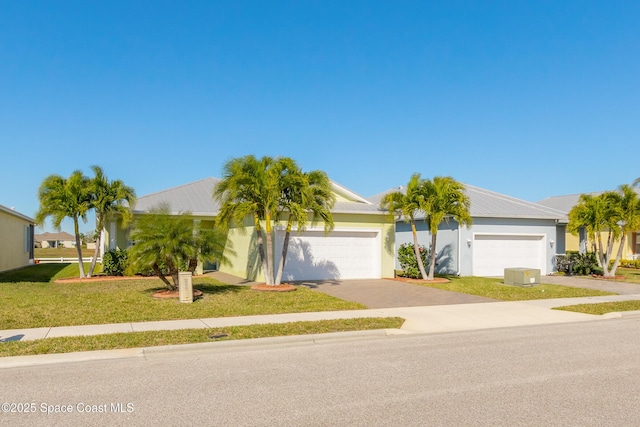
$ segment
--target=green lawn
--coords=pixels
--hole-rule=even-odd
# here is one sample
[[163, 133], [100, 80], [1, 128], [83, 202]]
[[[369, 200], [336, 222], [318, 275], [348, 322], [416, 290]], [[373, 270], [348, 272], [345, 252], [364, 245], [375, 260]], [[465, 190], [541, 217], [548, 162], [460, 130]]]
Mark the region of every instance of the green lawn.
[[[256, 292], [245, 286], [228, 285], [209, 278], [194, 278], [193, 285], [204, 293], [203, 297], [191, 304], [184, 304], [175, 300], [162, 300], [151, 298], [153, 292], [165, 286], [159, 279], [138, 279], [122, 281], [97, 281], [74, 283], [54, 283], [50, 280], [63, 277], [77, 277], [77, 265], [40, 264], [0, 275], [0, 329], [11, 329], [164, 320], [237, 316], [340, 310], [365, 309], [363, 305], [346, 301], [302, 287], [294, 292]], [[31, 276], [33, 281], [19, 281]]]
[[[640, 269], [626, 268], [618, 268], [616, 271], [616, 275], [620, 275], [624, 276], [623, 281], [633, 283], [640, 284]], [[640, 293], [640, 287], [639, 290]]]
[[[58, 257], [73, 258], [77, 258], [77, 252], [76, 248], [64, 248], [35, 248], [34, 251], [35, 258], [51, 258]], [[94, 250], [90, 250], [86, 248], [82, 248], [82, 253], [83, 257], [89, 257], [93, 256]]]
[[447, 283], [429, 283], [419, 282], [420, 285], [440, 289], [481, 296], [503, 301], [512, 301], [577, 297], [611, 295], [615, 295], [615, 293], [586, 289], [569, 287], [549, 284], [542, 284], [530, 287], [520, 287], [503, 284], [502, 279], [478, 277], [459, 277], [453, 276], [447, 278], [451, 281]]
[[631, 311], [640, 310], [640, 300], [627, 300], [629, 301], [610, 302], [587, 304], [581, 304], [569, 306], [558, 307], [554, 309], [590, 314], [600, 315], [612, 312]]
[[130, 333], [119, 333], [91, 336], [50, 338], [30, 341], [13, 341], [0, 344], [0, 357], [58, 353], [144, 347], [218, 341], [293, 335], [302, 335], [361, 330], [400, 328], [405, 320], [395, 317], [387, 318], [367, 318], [328, 320], [309, 322], [294, 322], [282, 324], [271, 324], [227, 327], [222, 329], [194, 329], [163, 331], [153, 331]]

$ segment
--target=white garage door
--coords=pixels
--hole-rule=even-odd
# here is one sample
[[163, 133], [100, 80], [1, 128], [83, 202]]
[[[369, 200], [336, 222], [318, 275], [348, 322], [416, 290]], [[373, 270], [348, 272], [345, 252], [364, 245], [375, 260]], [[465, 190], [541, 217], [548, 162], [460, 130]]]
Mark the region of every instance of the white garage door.
[[[300, 234], [292, 233], [290, 239], [283, 277], [283, 281], [306, 280], [347, 279], [381, 278], [381, 271], [380, 262], [381, 258], [378, 231], [333, 231], [327, 235], [322, 231], [306, 231]], [[277, 247], [276, 267], [281, 251], [285, 231], [279, 231], [277, 237]]]
[[533, 268], [540, 269], [542, 274], [546, 274], [546, 264], [544, 260], [544, 236], [518, 235], [486, 235], [478, 234], [474, 236], [473, 250], [473, 275], [480, 276], [503, 276], [505, 268]]

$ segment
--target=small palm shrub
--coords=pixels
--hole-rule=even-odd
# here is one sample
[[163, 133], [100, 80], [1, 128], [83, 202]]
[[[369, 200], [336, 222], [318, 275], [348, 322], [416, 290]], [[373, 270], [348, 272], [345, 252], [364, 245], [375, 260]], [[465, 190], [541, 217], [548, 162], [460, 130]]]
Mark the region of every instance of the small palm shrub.
[[[412, 243], [406, 243], [401, 245], [400, 246], [398, 252], [398, 260], [403, 271], [402, 276], [410, 278], [422, 278], [418, 265], [418, 263], [415, 255], [414, 246]], [[429, 257], [427, 248], [419, 244], [419, 249], [425, 270], [428, 268], [428, 261]]]

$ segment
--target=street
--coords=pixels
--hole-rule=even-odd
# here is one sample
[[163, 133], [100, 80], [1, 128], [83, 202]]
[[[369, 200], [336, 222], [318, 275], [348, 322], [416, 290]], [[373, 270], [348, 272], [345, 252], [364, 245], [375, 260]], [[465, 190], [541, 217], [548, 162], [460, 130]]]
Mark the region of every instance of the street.
[[467, 425], [490, 426], [595, 426], [640, 424], [640, 319], [617, 319], [613, 320], [438, 334], [349, 339], [344, 341], [299, 344], [226, 347], [219, 350], [154, 353], [136, 358], [1, 369], [3, 409], [0, 418], [1, 425], [186, 425], [253, 426], [365, 426], [382, 425], [405, 426], [458, 426]]

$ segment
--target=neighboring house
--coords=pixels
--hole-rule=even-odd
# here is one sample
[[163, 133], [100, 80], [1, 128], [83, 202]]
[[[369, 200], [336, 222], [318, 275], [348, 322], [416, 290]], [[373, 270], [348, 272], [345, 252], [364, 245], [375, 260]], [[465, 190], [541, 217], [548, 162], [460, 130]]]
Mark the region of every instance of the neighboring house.
[[[572, 194], [570, 195], [556, 196], [547, 198], [536, 203], [555, 209], [562, 212], [567, 215], [574, 206], [578, 204], [581, 194]], [[566, 251], [578, 251], [582, 253], [592, 250], [592, 242], [588, 242], [586, 231], [582, 228], [577, 235], [573, 235], [567, 231], [566, 234]], [[640, 258], [640, 230], [636, 230], [628, 233], [625, 245], [623, 249], [622, 259], [636, 259]], [[588, 194], [592, 196], [597, 196], [604, 192], [593, 192]], [[640, 189], [636, 188], [636, 192], [640, 193]], [[618, 245], [613, 248], [617, 251]], [[613, 253], [614, 258], [617, 253]]]
[[[331, 182], [336, 198], [336, 204], [333, 210], [334, 230], [325, 235], [322, 222], [301, 233], [292, 232], [282, 281], [382, 278], [394, 276], [393, 238], [394, 220], [392, 216], [382, 211], [374, 204], [337, 183]], [[140, 215], [163, 203], [167, 203], [175, 213], [190, 211], [196, 221], [212, 224], [219, 209], [218, 204], [212, 198], [213, 188], [220, 181], [215, 178], [207, 178], [199, 181], [140, 197], [134, 207], [134, 215]], [[252, 221], [248, 221], [245, 229], [231, 228], [228, 234], [228, 249], [226, 254], [231, 264], [218, 267], [221, 271], [252, 280], [263, 280], [258, 254], [256, 238]], [[104, 243], [107, 249], [126, 248], [132, 243], [128, 239], [129, 230], [121, 228], [115, 219], [106, 226]], [[274, 231], [274, 266], [278, 263], [281, 252], [285, 227], [277, 227]]]
[[4, 271], [22, 267], [33, 263], [34, 255], [34, 234], [35, 220], [4, 206], [0, 205], [0, 271]]
[[[542, 275], [555, 271], [555, 254], [564, 252], [567, 217], [564, 213], [541, 205], [469, 185], [465, 185], [465, 192], [470, 199], [470, 212], [474, 223], [468, 228], [462, 227], [453, 219], [440, 225], [437, 236], [436, 272], [440, 274], [451, 274], [465, 276], [502, 276], [505, 268], [518, 267], [539, 269]], [[414, 243], [410, 225], [399, 218], [396, 222], [396, 253], [399, 246], [404, 243]], [[419, 244], [426, 246], [430, 244], [430, 234], [423, 216], [416, 220]], [[367, 200], [378, 205], [384, 194], [404, 188], [397, 187], [371, 197]], [[395, 267], [400, 269], [399, 263]]]
[[39, 234], [35, 234], [35, 242], [43, 248], [57, 248], [61, 247], [68, 248], [75, 248], [76, 244], [75, 237], [67, 232], [60, 232], [54, 233], [46, 232]]

